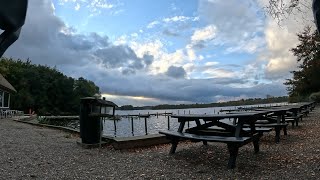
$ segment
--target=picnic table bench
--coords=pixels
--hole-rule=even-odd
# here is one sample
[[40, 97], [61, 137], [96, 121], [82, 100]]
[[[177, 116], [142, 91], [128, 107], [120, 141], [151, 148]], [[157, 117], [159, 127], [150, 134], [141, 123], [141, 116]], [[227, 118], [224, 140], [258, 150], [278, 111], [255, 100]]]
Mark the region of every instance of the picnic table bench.
[[[176, 150], [179, 141], [185, 139], [196, 142], [202, 141], [204, 145], [207, 145], [207, 142], [219, 142], [227, 144], [229, 155], [228, 168], [233, 169], [236, 165], [236, 159], [238, 154], [239, 148], [251, 142], [253, 143], [255, 153], [259, 152], [259, 141], [262, 134], [257, 131], [255, 127], [255, 121], [264, 114], [261, 110], [260, 112], [253, 112], [233, 114], [217, 114], [207, 115], [209, 114], [201, 115], [172, 115], [173, 118], [177, 118], [180, 124], [178, 130], [179, 131], [160, 131], [159, 133], [166, 135], [167, 138], [170, 139], [172, 145], [170, 150], [170, 154], [174, 154]], [[196, 126], [185, 130], [183, 133], [185, 123], [189, 121], [196, 121]], [[233, 125], [219, 121], [226, 118], [232, 118], [236, 119], [236, 123], [237, 124]], [[244, 123], [250, 124], [250, 127], [245, 130], [243, 127]], [[213, 126], [220, 127], [220, 130], [214, 129], [210, 129], [210, 127], [215, 127]], [[205, 121], [201, 124], [200, 120]]]

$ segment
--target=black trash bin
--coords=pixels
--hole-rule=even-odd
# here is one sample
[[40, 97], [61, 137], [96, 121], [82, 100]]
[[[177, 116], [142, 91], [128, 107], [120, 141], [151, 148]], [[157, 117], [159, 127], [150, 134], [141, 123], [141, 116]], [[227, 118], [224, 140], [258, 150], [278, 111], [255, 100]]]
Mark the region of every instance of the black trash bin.
[[[101, 132], [102, 130], [102, 125], [100, 119], [100, 118], [110, 116], [114, 116], [114, 112], [117, 105], [110, 101], [106, 101], [105, 99], [101, 99], [93, 97], [85, 97], [87, 98], [82, 98], [80, 104], [80, 136], [82, 140], [82, 143], [87, 144], [96, 144], [100, 143]], [[106, 112], [106, 108], [111, 108], [113, 112]]]

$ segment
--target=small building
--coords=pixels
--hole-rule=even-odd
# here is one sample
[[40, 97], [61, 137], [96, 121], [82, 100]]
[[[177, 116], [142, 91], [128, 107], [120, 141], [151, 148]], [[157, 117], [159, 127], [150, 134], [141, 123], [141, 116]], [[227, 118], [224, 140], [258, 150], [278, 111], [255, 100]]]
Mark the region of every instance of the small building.
[[16, 92], [15, 88], [0, 74], [0, 110], [5, 109], [9, 109], [10, 107], [10, 94]]

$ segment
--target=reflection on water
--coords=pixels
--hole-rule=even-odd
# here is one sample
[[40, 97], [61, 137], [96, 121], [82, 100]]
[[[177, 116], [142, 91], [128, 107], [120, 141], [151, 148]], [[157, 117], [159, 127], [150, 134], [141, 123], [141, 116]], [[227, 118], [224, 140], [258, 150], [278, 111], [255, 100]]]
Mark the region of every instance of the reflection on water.
[[[168, 116], [150, 116], [150, 118], [147, 118], [145, 123], [145, 118], [131, 117], [123, 117], [119, 120], [115, 121], [111, 120], [104, 120], [103, 127], [103, 134], [107, 136], [115, 136], [120, 137], [137, 136], [146, 135], [146, 130], [148, 134], [157, 134], [161, 130], [168, 130], [168, 126], [170, 130], [177, 130], [179, 125], [177, 119], [169, 117], [169, 123], [168, 120]], [[236, 109], [239, 107], [253, 107], [251, 106], [230, 106], [228, 107], [219, 107], [205, 108], [183, 109], [159, 110], [146, 110], [116, 111], [116, 115], [128, 115], [149, 114], [165, 113], [180, 114], [218, 114], [220, 110], [229, 109]], [[275, 103], [273, 104], [267, 104], [253, 105], [261, 107], [277, 105], [282, 105], [285, 103]], [[185, 128], [193, 127], [197, 125], [193, 122], [189, 122], [191, 123], [186, 123]], [[131, 128], [133, 124], [133, 129]]]

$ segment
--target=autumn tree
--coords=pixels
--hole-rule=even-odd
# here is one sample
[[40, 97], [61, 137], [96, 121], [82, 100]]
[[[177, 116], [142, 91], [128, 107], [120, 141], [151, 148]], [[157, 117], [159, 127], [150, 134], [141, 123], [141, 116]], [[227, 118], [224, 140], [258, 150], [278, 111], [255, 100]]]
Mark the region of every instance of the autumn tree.
[[320, 83], [319, 79], [320, 75], [320, 36], [316, 31], [312, 31], [310, 27], [307, 27], [302, 33], [298, 34], [298, 38], [300, 42], [298, 46], [292, 49], [291, 50], [296, 58], [299, 64], [297, 70], [291, 72], [293, 75], [292, 79], [288, 79], [284, 84], [287, 85], [287, 89], [292, 100], [297, 100], [301, 99], [308, 97], [311, 93], [320, 91]]

